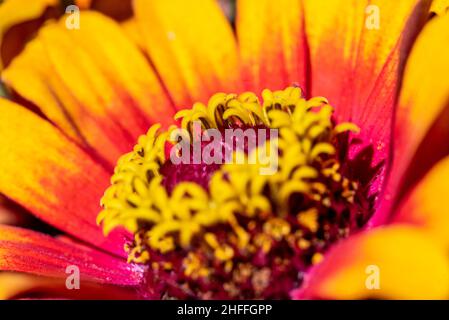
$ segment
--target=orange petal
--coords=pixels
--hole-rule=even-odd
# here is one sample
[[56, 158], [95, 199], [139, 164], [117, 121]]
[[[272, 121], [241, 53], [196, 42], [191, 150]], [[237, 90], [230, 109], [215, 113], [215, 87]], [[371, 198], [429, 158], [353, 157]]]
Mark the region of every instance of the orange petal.
[[198, 101], [206, 102], [210, 96], [218, 91], [226, 91], [231, 92], [239, 90], [239, 75], [236, 43], [231, 27], [216, 1], [212, 0], [194, 1], [174, 0], [170, 1], [148, 0], [135, 0], [134, 5], [134, 12], [144, 39], [146, 49], [150, 57], [173, 99], [178, 107], [189, 107], [193, 102]]
[[[449, 15], [436, 17], [429, 22], [418, 38], [407, 64], [396, 116], [394, 138], [394, 161], [391, 171], [391, 175], [387, 191], [387, 196], [390, 200], [383, 203], [383, 211], [387, 213], [396, 200], [397, 194], [400, 190], [406, 171], [415, 155], [418, 148], [431, 127], [449, 105], [449, 81], [447, 77], [449, 73], [449, 28]], [[420, 156], [431, 157], [427, 154]]]
[[0, 5], [0, 70], [11, 61], [12, 57], [18, 54], [23, 48], [25, 43], [45, 20], [44, 16], [46, 11], [49, 7], [57, 7], [59, 4], [59, 0], [38, 0], [32, 1], [12, 0], [8, 0]]
[[[129, 286], [135, 286], [141, 283], [143, 275], [143, 269], [138, 266], [134, 266], [127, 264], [125, 260], [119, 259], [101, 252], [79, 245], [74, 245], [67, 242], [63, 242], [48, 236], [32, 231], [15, 227], [5, 226], [0, 225], [0, 270], [7, 271], [23, 272], [43, 276], [67, 279], [68, 274], [74, 274], [74, 267], [78, 267], [81, 285], [84, 281]], [[68, 272], [67, 267], [72, 267]]]
[[427, 233], [417, 228], [400, 225], [390, 225], [353, 236], [332, 248], [326, 255], [324, 260], [312, 270], [303, 289], [292, 294], [296, 298], [358, 299], [374, 298], [387, 299], [449, 299], [449, 260], [446, 253], [446, 249], [428, 237]]
[[238, 0], [237, 5], [237, 16], [236, 25], [246, 89], [259, 92], [266, 88], [273, 90], [283, 89], [296, 83], [307, 91], [307, 83], [306, 74], [308, 66], [308, 53], [304, 30], [304, 15], [301, 1], [291, 0], [272, 1], [268, 0], [257, 1], [249, 0]]
[[139, 299], [134, 290], [108, 285], [104, 285], [88, 282], [83, 282], [78, 290], [68, 290], [65, 284], [65, 279], [52, 278], [36, 276], [28, 274], [19, 273], [4, 272], [0, 274], [0, 300], [13, 299], [25, 299], [29, 298], [34, 299], [48, 299], [56, 298], [81, 300], [92, 299], [121, 299]]
[[414, 38], [427, 16], [429, 0], [405, 0], [401, 1], [379, 0], [306, 0], [305, 5], [306, 29], [311, 59], [312, 95], [326, 96], [335, 109], [339, 121], [353, 121], [362, 128], [361, 136], [365, 141], [374, 145], [375, 151], [387, 153], [389, 149], [388, 142], [391, 132], [391, 126], [394, 106], [402, 72], [402, 67]]
[[78, 142], [83, 144], [83, 139], [77, 127], [65, 109], [61, 105], [60, 101], [55, 97], [65, 95], [65, 105], [69, 105], [69, 101], [73, 100], [67, 88], [60, 85], [60, 80], [52, 70], [41, 41], [35, 40], [29, 44], [25, 49], [2, 74], [2, 80], [19, 93], [26, 99], [37, 105], [47, 118], [56, 124], [69, 136]]
[[101, 247], [107, 248], [123, 255], [123, 239], [105, 239], [100, 228], [95, 224], [96, 216], [99, 211], [99, 201], [104, 191], [109, 184], [109, 174], [104, 168], [94, 161], [83, 151], [50, 124], [24, 108], [0, 97], [0, 108], [1, 112], [0, 125], [0, 192], [48, 223], [76, 237]]
[[449, 248], [449, 205], [448, 201], [449, 197], [449, 156], [439, 162], [419, 183], [403, 201], [394, 217], [394, 222], [400, 222], [411, 223], [424, 228], [429, 231], [432, 235], [436, 237]]
[[[106, 76], [113, 88], [119, 91], [118, 99], [130, 109], [136, 109], [134, 116], [145, 116], [152, 123], [157, 122], [170, 125], [173, 120], [174, 110], [157, 77], [145, 58], [128, 38], [121, 27], [110, 19], [100, 14], [92, 12], [82, 12], [81, 17], [83, 26], [76, 32], [68, 32], [74, 42], [84, 49], [93, 61]], [[130, 125], [139, 126], [138, 120], [130, 118]], [[121, 117], [126, 116], [121, 109]], [[134, 131], [138, 134], [142, 134], [142, 132]]]
[[156, 121], [165, 124], [170, 121], [174, 111], [156, 76], [144, 57], [123, 32], [118, 24], [100, 14], [91, 12], [81, 12], [82, 27], [78, 30], [67, 30], [64, 19], [58, 24], [50, 24], [43, 28], [39, 35], [3, 74], [4, 81], [24, 97], [40, 107], [41, 111], [71, 136], [75, 136], [97, 150], [99, 154], [112, 163], [122, 154], [130, 150], [140, 134], [144, 133], [152, 122]]

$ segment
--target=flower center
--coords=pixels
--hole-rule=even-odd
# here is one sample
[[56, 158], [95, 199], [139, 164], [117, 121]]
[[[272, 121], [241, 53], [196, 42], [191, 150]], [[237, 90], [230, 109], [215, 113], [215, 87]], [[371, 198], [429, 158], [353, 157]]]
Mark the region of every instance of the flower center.
[[[126, 245], [130, 263], [146, 264], [149, 270], [144, 293], [149, 297], [247, 299], [270, 298], [288, 298], [289, 291], [300, 285], [304, 274], [310, 266], [319, 262], [329, 245], [361, 227], [370, 217], [372, 204], [365, 185], [350, 173], [345, 161], [350, 132], [358, 132], [358, 127], [351, 123], [336, 124], [332, 119], [333, 109], [324, 98], [303, 99], [300, 88], [291, 87], [281, 91], [272, 92], [266, 89], [262, 94], [263, 105], [254, 93], [213, 95], [207, 106], [197, 102], [192, 109], [180, 111], [174, 118], [181, 120], [181, 129], [174, 126], [162, 132], [159, 125], [152, 126], [147, 134], [140, 137], [133, 151], [121, 157], [101, 203], [104, 209], [97, 217], [106, 234], [118, 226], [123, 226], [134, 234], [134, 240]], [[225, 138], [227, 130], [239, 130], [244, 136], [234, 134], [230, 139]], [[214, 148], [210, 146], [210, 129], [215, 129]], [[183, 137], [190, 143], [182, 144]], [[248, 131], [260, 133], [249, 135]], [[198, 160], [198, 150], [202, 151]]]

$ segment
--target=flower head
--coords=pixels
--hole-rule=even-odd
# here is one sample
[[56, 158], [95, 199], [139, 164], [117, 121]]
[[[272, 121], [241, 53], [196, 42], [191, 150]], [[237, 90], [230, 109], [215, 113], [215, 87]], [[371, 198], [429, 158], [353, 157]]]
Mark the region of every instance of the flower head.
[[[67, 265], [81, 266], [87, 287], [80, 297], [98, 296], [136, 298], [253, 299], [272, 298], [449, 298], [448, 221], [445, 212], [447, 174], [445, 117], [449, 94], [448, 67], [449, 16], [444, 14], [445, 2], [420, 0], [388, 1], [266, 1], [238, 0], [234, 31], [215, 1], [133, 1], [133, 14], [117, 20], [87, 9], [95, 5], [83, 1], [79, 30], [67, 30], [64, 17], [46, 22], [23, 49], [10, 51], [1, 74], [10, 99], [0, 98], [0, 193], [52, 226], [49, 236], [22, 228], [0, 225], [0, 270], [30, 273], [40, 277], [13, 275], [24, 280], [20, 291], [0, 290], [2, 296], [25, 296], [37, 287], [45, 289], [40, 294], [65, 295], [63, 280]], [[368, 3], [379, 7], [379, 31], [366, 25]], [[382, 286], [373, 290], [366, 285], [366, 269], [381, 271]], [[47, 2], [29, 16], [41, 16], [43, 8], [59, 5]], [[0, 17], [10, 10], [12, 0], [0, 7]], [[10, 283], [9, 274], [2, 273], [0, 283]]]
[[[268, 128], [281, 131], [275, 141], [271, 138], [251, 150], [243, 145], [230, 160], [235, 160], [239, 151], [244, 153], [242, 163], [213, 164], [203, 160], [197, 164], [177, 162], [178, 157], [165, 159], [166, 145], [170, 137], [169, 132], [160, 132], [157, 125], [153, 126], [145, 136], [140, 137], [133, 151], [120, 159], [102, 202], [104, 210], [98, 217], [106, 233], [121, 224], [135, 235], [133, 243], [127, 244], [130, 262], [151, 265], [152, 291], [158, 294], [165, 291], [169, 296], [207, 298], [288, 298], [288, 292], [299, 285], [307, 268], [318, 261], [329, 245], [362, 227], [372, 213], [372, 205], [368, 199], [367, 188], [350, 176], [342, 160], [347, 156], [342, 148], [347, 144], [349, 130], [359, 131], [352, 123], [333, 124], [332, 117], [333, 109], [324, 98], [304, 99], [300, 88], [290, 87], [283, 91], [273, 92], [267, 90], [263, 92], [263, 106], [254, 93], [213, 95], [207, 106], [198, 103], [190, 110], [179, 111], [178, 116], [184, 129], [189, 129], [189, 140], [197, 139], [192, 122], [199, 120], [199, 130], [205, 132], [213, 128], [219, 130], [261, 130], [266, 137]], [[249, 161], [261, 154], [267, 143], [280, 146], [269, 156], [278, 157], [279, 167], [265, 175], [261, 171], [261, 161]], [[215, 152], [219, 153], [220, 149], [232, 149], [237, 139], [226, 140], [222, 137]], [[192, 141], [187, 151], [195, 152]], [[247, 139], [257, 139], [255, 135]]]

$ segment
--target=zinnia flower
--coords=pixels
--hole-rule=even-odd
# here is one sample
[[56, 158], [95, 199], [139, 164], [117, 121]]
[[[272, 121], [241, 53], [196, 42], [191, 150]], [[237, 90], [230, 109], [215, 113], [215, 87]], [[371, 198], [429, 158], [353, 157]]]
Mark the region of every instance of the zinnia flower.
[[[252, 299], [257, 298], [449, 298], [449, 218], [447, 200], [449, 175], [447, 111], [449, 100], [449, 18], [444, 1], [407, 0], [395, 1], [327, 0], [237, 1], [235, 32], [215, 1], [134, 1], [132, 19], [121, 24], [97, 11], [82, 10], [79, 29], [67, 30], [64, 18], [46, 21], [22, 51], [5, 63], [2, 78], [10, 98], [0, 98], [0, 193], [53, 227], [49, 235], [21, 227], [0, 225], [0, 276], [0, 297], [12, 297]], [[260, 175], [260, 164], [175, 163], [170, 156], [175, 142], [169, 137], [175, 126], [185, 128], [193, 138], [195, 120], [205, 129], [279, 129], [278, 171], [271, 175]], [[77, 266], [81, 273], [81, 290], [66, 290], [68, 266]], [[268, 140], [266, 145], [245, 149], [241, 156], [248, 158], [274, 141]], [[378, 285], [368, 285], [371, 270], [378, 271]], [[369, 20], [374, 11], [381, 19], [372, 26]]]

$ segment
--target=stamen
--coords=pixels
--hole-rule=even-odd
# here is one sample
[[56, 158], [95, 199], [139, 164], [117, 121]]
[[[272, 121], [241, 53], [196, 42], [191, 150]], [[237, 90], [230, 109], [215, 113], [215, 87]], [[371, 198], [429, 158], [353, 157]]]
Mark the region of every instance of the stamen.
[[[105, 234], [121, 225], [136, 235], [134, 241], [126, 246], [130, 262], [150, 265], [161, 282], [165, 296], [186, 297], [185, 292], [194, 293], [196, 298], [284, 298], [286, 293], [301, 281], [301, 274], [308, 266], [318, 263], [329, 244], [345, 236], [356, 228], [355, 220], [366, 219], [366, 195], [357, 182], [346, 175], [339, 154], [339, 140], [348, 138], [348, 132], [358, 133], [358, 127], [351, 123], [335, 124], [332, 118], [333, 109], [325, 98], [304, 99], [299, 88], [291, 87], [281, 91], [263, 90], [263, 104], [253, 92], [239, 95], [219, 93], [211, 98], [207, 106], [200, 103], [195, 104], [192, 109], [180, 111], [175, 117], [193, 140], [195, 135], [194, 122], [200, 121], [202, 130], [214, 128], [221, 132], [229, 128], [278, 129], [279, 137], [255, 148], [236, 151], [233, 156], [244, 159], [243, 164], [229, 163], [214, 166], [203, 163], [192, 165], [177, 165], [165, 156], [177, 141], [170, 140], [170, 134], [176, 127], [161, 131], [159, 125], [152, 126], [147, 134], [140, 137], [133, 151], [121, 157], [102, 200], [103, 211], [98, 215], [98, 223], [102, 224]], [[270, 175], [260, 175], [264, 165], [257, 156], [264, 153], [272, 145], [277, 145], [278, 170]], [[189, 170], [196, 170], [194, 174], [188, 174]]]

